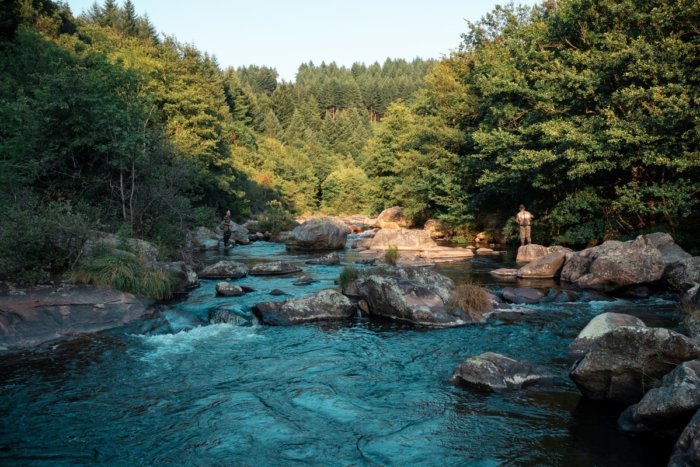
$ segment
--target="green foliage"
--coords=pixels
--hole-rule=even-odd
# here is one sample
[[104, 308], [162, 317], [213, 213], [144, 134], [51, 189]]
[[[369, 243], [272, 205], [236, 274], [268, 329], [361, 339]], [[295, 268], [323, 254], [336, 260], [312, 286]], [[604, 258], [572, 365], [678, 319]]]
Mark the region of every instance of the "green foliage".
[[328, 175], [322, 184], [322, 200], [321, 207], [323, 211], [331, 215], [354, 214], [360, 214], [366, 212], [368, 201], [366, 194], [367, 189], [368, 179], [365, 173], [361, 168], [355, 167], [339, 167]]
[[395, 266], [400, 256], [400, 253], [397, 246], [392, 245], [385, 251], [384, 258], [385, 262], [390, 265]]
[[356, 268], [350, 267], [344, 267], [340, 274], [339, 279], [339, 283], [341, 287], [341, 290], [345, 290], [346, 287], [352, 282], [356, 280], [360, 277], [360, 273]]
[[257, 221], [262, 231], [274, 234], [284, 231], [292, 230], [297, 224], [292, 216], [288, 211], [284, 209], [281, 203], [273, 200], [269, 202], [265, 211], [258, 215]]
[[88, 223], [86, 217], [80, 212], [80, 208], [69, 203], [56, 201], [45, 203], [38, 197], [25, 192], [13, 199], [3, 195], [0, 199], [0, 211], [4, 214], [0, 226], [0, 279], [25, 284], [44, 281], [70, 267], [79, 257], [82, 246], [88, 235]]

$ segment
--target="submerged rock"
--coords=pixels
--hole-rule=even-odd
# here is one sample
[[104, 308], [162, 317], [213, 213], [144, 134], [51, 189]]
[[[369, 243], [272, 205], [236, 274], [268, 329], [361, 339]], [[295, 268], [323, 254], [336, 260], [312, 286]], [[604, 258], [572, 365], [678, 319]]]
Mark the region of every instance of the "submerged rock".
[[668, 465], [668, 467], [681, 467], [696, 466], [700, 465], [700, 410], [698, 410], [684, 430], [675, 445], [672, 452]]
[[583, 288], [595, 288], [608, 291], [615, 290], [623, 287], [654, 282], [662, 278], [665, 268], [663, 256], [647, 236], [642, 235], [630, 242], [608, 241], [599, 246], [583, 250], [572, 255], [563, 268], [560, 278], [574, 283]]
[[494, 391], [500, 391], [523, 388], [552, 377], [547, 371], [531, 362], [519, 361], [500, 354], [488, 352], [467, 359], [454, 370], [452, 378], [455, 382], [481, 390]]
[[313, 283], [317, 282], [312, 276], [306, 275], [301, 275], [293, 284], [293, 285], [298, 286], [305, 286], [310, 285]]
[[263, 263], [258, 263], [250, 269], [249, 274], [253, 276], [276, 275], [284, 275], [296, 273], [301, 271], [302, 269], [288, 262], [276, 261], [275, 262]]
[[518, 273], [518, 269], [510, 268], [501, 268], [494, 270], [490, 271], [490, 274], [498, 277], [515, 278], [516, 278]]
[[313, 321], [347, 319], [352, 318], [356, 313], [355, 307], [350, 300], [338, 291], [331, 289], [326, 289], [305, 297], [292, 299], [282, 302], [265, 302], [257, 304], [253, 307], [253, 312], [263, 324], [274, 325], [293, 325]]
[[687, 337], [670, 330], [659, 328], [633, 327], [620, 327], [604, 334], [585, 356], [574, 365], [570, 376], [585, 396], [591, 399], [630, 404], [638, 402], [647, 390], [653, 387], [655, 382], [682, 362], [700, 357], [700, 347]]
[[584, 356], [599, 339], [600, 337], [613, 330], [624, 326], [641, 327], [646, 327], [645, 323], [637, 317], [630, 315], [611, 312], [607, 312], [596, 316], [588, 323], [573, 342], [569, 346], [569, 356], [573, 361]]
[[236, 279], [244, 277], [248, 274], [248, 268], [243, 264], [235, 261], [223, 260], [225, 261], [220, 261], [212, 265], [207, 266], [200, 272], [199, 277], [206, 279]]
[[677, 433], [685, 427], [695, 413], [700, 407], [700, 359], [682, 363], [669, 373], [663, 377], [661, 387], [650, 389], [638, 403], [627, 408], [619, 417], [618, 424], [623, 431], [639, 432], [673, 430]]
[[329, 218], [319, 218], [307, 221], [294, 229], [289, 237], [285, 242], [286, 247], [291, 250], [303, 250], [307, 251], [330, 250], [336, 250], [345, 248], [347, 237], [347, 230], [344, 224]]

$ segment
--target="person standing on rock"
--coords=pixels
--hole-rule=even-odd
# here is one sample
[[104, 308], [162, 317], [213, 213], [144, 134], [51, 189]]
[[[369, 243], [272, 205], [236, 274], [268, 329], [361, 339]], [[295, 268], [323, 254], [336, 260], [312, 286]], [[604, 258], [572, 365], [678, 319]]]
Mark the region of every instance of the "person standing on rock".
[[229, 240], [231, 236], [232, 230], [231, 211], [227, 210], [225, 215], [220, 225], [222, 226], [223, 230], [223, 238], [224, 248], [228, 247]]
[[524, 205], [520, 204], [519, 211], [516, 216], [516, 222], [520, 227], [520, 240], [521, 246], [527, 244], [531, 244], [531, 223], [534, 217], [531, 213], [526, 210]]

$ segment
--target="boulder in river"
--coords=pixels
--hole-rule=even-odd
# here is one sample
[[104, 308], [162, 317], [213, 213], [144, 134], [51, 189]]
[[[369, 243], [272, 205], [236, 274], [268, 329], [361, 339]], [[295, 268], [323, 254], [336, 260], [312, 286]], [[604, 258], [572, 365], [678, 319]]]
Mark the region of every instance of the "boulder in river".
[[59, 287], [36, 287], [27, 290], [25, 295], [0, 295], [0, 350], [28, 347], [64, 337], [85, 333], [92, 333], [120, 326], [142, 318], [147, 312], [152, 301], [112, 289], [83, 286], [66, 285]]
[[244, 277], [248, 274], [248, 269], [246, 265], [235, 261], [223, 260], [211, 265], [207, 266], [200, 272], [199, 277], [206, 279], [236, 279]]
[[175, 294], [184, 294], [193, 289], [199, 286], [199, 278], [192, 268], [182, 261], [174, 261], [172, 262], [158, 262], [157, 265], [162, 268], [168, 271], [176, 281]]
[[208, 319], [211, 324], [230, 324], [238, 326], [253, 326], [255, 318], [253, 316], [236, 309], [232, 309], [224, 307], [214, 308], [208, 311]]
[[411, 220], [404, 217], [404, 208], [398, 206], [394, 206], [383, 211], [379, 214], [375, 221], [376, 226], [382, 229], [409, 228], [413, 226], [413, 224]]
[[265, 302], [257, 304], [253, 307], [253, 311], [262, 324], [275, 325], [293, 325], [313, 321], [347, 319], [352, 318], [356, 313], [356, 308], [348, 298], [336, 290], [326, 289], [305, 297], [291, 299], [284, 302]]
[[469, 357], [454, 370], [452, 378], [456, 382], [476, 389], [496, 392], [500, 391], [523, 388], [551, 377], [550, 373], [538, 366], [529, 362], [516, 360], [497, 353], [487, 352], [477, 356]]
[[700, 347], [689, 338], [673, 331], [661, 328], [633, 327], [620, 327], [604, 334], [593, 346], [585, 356], [574, 365], [570, 376], [585, 396], [591, 399], [627, 404], [636, 403], [663, 376], [668, 373], [680, 363], [698, 358], [700, 354]]
[[286, 275], [300, 272], [302, 269], [290, 263], [281, 261], [274, 261], [276, 262], [259, 263], [255, 265], [250, 269], [249, 274], [253, 276], [280, 275]]
[[700, 358], [682, 363], [669, 373], [663, 377], [660, 387], [650, 389], [638, 403], [627, 408], [618, 419], [618, 424], [623, 431], [637, 432], [677, 430], [676, 434], [681, 431], [700, 407]]
[[220, 282], [216, 284], [216, 294], [220, 296], [231, 297], [237, 297], [245, 295], [245, 291], [239, 286], [226, 282]]
[[417, 260], [412, 262], [418, 261], [427, 264], [434, 264], [435, 262], [452, 261], [457, 261], [471, 258], [475, 255], [471, 249], [444, 247], [440, 246], [432, 239], [427, 231], [421, 230], [400, 228], [380, 229], [373, 238], [363, 242], [363, 246], [367, 248], [372, 252], [381, 252], [395, 248], [404, 254], [407, 252], [415, 256]]
[[696, 256], [683, 259], [668, 266], [665, 271], [664, 278], [669, 285], [676, 290], [681, 291], [686, 291], [692, 288], [700, 282], [700, 256]]
[[199, 226], [192, 234], [192, 243], [194, 247], [203, 250], [218, 249], [219, 245], [219, 241], [221, 237], [212, 230], [208, 228]]
[[647, 239], [658, 249], [662, 256], [663, 261], [666, 266], [668, 266], [678, 262], [693, 257], [689, 253], [685, 252], [680, 246], [676, 244], [673, 238], [669, 233], [658, 232], [646, 235]]
[[553, 278], [558, 276], [567, 258], [567, 251], [559, 250], [533, 260], [526, 265], [518, 269], [517, 276], [521, 278]]
[[[432, 327], [447, 327], [463, 325], [474, 322], [465, 311], [452, 304], [452, 294], [455, 288], [452, 280], [432, 270], [421, 268], [381, 268], [361, 273], [359, 278], [351, 282], [344, 290], [345, 294], [364, 301], [366, 314], [390, 319], [419, 326]], [[489, 310], [491, 305], [487, 303]]]
[[548, 247], [536, 244], [527, 244], [529, 245], [520, 246], [517, 253], [516, 262], [520, 263], [533, 261], [554, 252], [558, 251], [571, 252], [568, 248], [556, 245]]
[[675, 445], [672, 452], [668, 465], [668, 467], [683, 467], [696, 466], [700, 465], [700, 410], [698, 410], [684, 430]]
[[318, 218], [309, 220], [298, 226], [293, 230], [290, 236], [285, 242], [286, 247], [291, 250], [315, 251], [344, 249], [347, 241], [347, 229], [345, 224], [333, 219], [327, 218]]
[[512, 303], [521, 304], [535, 304], [540, 302], [544, 298], [544, 294], [540, 290], [532, 288], [526, 287], [512, 288], [514, 287], [505, 287], [502, 292], [504, 300]]
[[662, 254], [647, 236], [641, 235], [634, 240], [626, 242], [608, 241], [599, 246], [583, 250], [574, 254], [565, 264], [560, 277], [583, 288], [593, 288], [610, 291], [628, 286], [655, 282], [662, 278], [665, 268]]
[[594, 317], [584, 328], [578, 335], [576, 339], [569, 345], [569, 357], [573, 360], [583, 357], [600, 338], [607, 333], [620, 327], [627, 326], [646, 327], [645, 323], [637, 317], [631, 315], [611, 312], [605, 312]]

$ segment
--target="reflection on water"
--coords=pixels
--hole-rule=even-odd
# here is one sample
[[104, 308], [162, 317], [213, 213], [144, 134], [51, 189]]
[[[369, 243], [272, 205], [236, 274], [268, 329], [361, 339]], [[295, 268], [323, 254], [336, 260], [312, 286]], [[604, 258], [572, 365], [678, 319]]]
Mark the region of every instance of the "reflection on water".
[[[615, 415], [595, 404], [584, 403], [569, 379], [565, 348], [591, 317], [603, 311], [632, 312], [660, 326], [679, 318], [669, 301], [656, 299], [533, 306], [535, 313], [513, 320], [442, 330], [425, 330], [360, 318], [348, 323], [286, 327], [210, 325], [175, 332], [142, 334], [135, 327], [49, 346], [37, 352], [0, 356], [0, 461], [4, 464], [75, 463], [237, 465], [323, 464], [328, 465], [661, 465], [668, 457], [669, 443], [624, 435], [615, 429]], [[453, 368], [469, 355], [493, 351], [533, 361], [557, 375], [547, 386], [512, 393], [490, 394], [471, 392], [448, 382]], [[206, 281], [184, 301], [170, 305], [168, 310], [205, 320], [209, 309], [226, 305], [247, 312], [256, 301], [287, 298], [332, 286], [342, 266], [302, 266], [320, 282], [307, 287], [293, 286], [294, 277], [245, 278], [236, 282], [254, 288], [255, 292], [239, 298], [215, 298], [213, 281]], [[501, 257], [487, 257], [439, 268], [457, 281], [468, 280], [496, 289], [503, 284], [487, 274], [492, 269], [511, 265]], [[230, 256], [248, 263], [272, 259], [303, 263], [310, 255], [290, 254], [275, 244], [259, 243], [231, 250]], [[284, 289], [287, 297], [270, 297], [270, 289]]]

